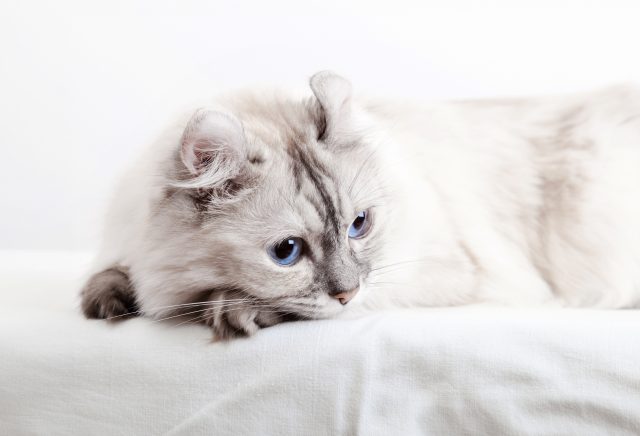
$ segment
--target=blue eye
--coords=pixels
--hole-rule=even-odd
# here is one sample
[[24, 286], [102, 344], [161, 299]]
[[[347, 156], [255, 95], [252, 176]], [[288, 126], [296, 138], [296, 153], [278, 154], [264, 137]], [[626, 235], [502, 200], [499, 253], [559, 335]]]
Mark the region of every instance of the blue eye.
[[362, 238], [366, 235], [370, 228], [370, 219], [368, 211], [360, 211], [348, 230], [348, 234], [349, 238], [356, 239]]
[[302, 238], [292, 237], [284, 240], [274, 245], [267, 250], [271, 258], [278, 264], [284, 266], [288, 266], [293, 264], [298, 260], [302, 253], [303, 246], [303, 242]]

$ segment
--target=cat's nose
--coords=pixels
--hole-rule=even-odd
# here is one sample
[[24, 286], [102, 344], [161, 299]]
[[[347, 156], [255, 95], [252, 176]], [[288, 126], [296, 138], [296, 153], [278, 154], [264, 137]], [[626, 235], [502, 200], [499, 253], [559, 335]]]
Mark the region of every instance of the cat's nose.
[[336, 293], [330, 293], [331, 297], [332, 297], [338, 300], [342, 305], [346, 305], [349, 301], [353, 299], [358, 292], [359, 290], [359, 286], [349, 291], [340, 291]]

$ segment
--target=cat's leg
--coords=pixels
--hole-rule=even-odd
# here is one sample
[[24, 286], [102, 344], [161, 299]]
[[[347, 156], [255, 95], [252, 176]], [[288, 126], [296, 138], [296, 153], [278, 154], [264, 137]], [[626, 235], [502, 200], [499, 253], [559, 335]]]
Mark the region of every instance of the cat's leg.
[[211, 294], [209, 301], [205, 304], [209, 306], [204, 314], [205, 324], [213, 330], [214, 340], [226, 340], [235, 337], [249, 336], [255, 333], [260, 329], [277, 324], [283, 321], [283, 317], [274, 310], [266, 308], [254, 299], [236, 291], [216, 291]]
[[81, 292], [81, 305], [84, 315], [88, 318], [96, 318], [110, 320], [118, 320], [138, 315], [138, 307], [135, 295], [135, 290], [130, 281], [127, 268], [119, 266], [114, 266], [93, 275], [87, 282]]

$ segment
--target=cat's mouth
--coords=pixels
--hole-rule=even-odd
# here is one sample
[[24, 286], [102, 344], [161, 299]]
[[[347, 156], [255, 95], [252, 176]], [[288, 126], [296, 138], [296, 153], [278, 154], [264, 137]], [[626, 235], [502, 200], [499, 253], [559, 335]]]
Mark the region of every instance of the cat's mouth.
[[324, 289], [307, 295], [282, 299], [277, 303], [284, 309], [282, 313], [283, 321], [318, 320], [342, 317], [344, 315], [349, 316], [349, 313], [361, 307], [367, 295], [370, 291], [369, 287], [366, 283], [366, 278], [360, 276], [357, 287], [350, 291], [349, 295], [339, 292], [331, 293]]

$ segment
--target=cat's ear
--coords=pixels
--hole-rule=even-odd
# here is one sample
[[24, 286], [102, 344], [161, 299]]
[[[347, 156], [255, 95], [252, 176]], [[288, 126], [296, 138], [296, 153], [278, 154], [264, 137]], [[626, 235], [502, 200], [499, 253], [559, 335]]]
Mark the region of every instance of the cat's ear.
[[318, 120], [318, 139], [331, 140], [339, 137], [341, 132], [345, 130], [351, 116], [352, 87], [350, 82], [346, 79], [330, 71], [321, 71], [312, 76], [310, 80], [310, 86], [320, 106], [320, 120]]
[[213, 164], [220, 166], [233, 163], [243, 157], [245, 139], [241, 123], [233, 116], [220, 112], [204, 109], [198, 109], [188, 122], [182, 137], [180, 155], [182, 162], [191, 175], [196, 176], [201, 174]]
[[195, 179], [200, 181], [199, 185], [206, 184], [213, 187], [237, 176], [241, 171], [246, 159], [245, 144], [245, 138], [241, 122], [234, 117], [221, 112], [204, 109], [199, 109], [192, 117], [186, 127], [181, 140], [180, 159], [189, 179]]

